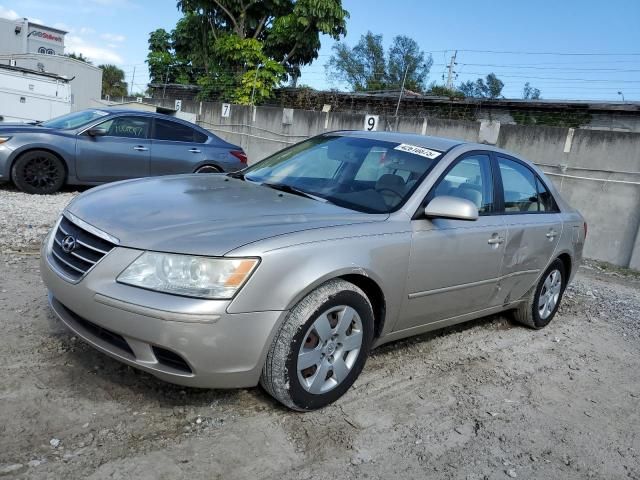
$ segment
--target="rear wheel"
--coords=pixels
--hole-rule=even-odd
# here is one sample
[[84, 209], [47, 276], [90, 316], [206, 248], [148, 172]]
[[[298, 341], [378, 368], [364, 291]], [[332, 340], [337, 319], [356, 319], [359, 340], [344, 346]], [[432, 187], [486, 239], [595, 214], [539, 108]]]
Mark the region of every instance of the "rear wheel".
[[222, 171], [219, 167], [212, 165], [205, 165], [198, 168], [195, 173], [221, 173]]
[[549, 324], [555, 315], [559, 307], [566, 284], [566, 273], [564, 265], [560, 259], [556, 259], [547, 269], [536, 286], [527, 294], [526, 301], [514, 312], [514, 316], [517, 321], [536, 330], [544, 327]]
[[364, 367], [372, 340], [374, 319], [371, 304], [363, 291], [354, 285], [343, 280], [332, 280], [317, 288], [298, 303], [290, 312], [272, 343], [260, 381], [263, 387], [276, 399], [290, 408], [301, 411], [313, 410], [326, 406], [341, 397], [352, 385]]
[[26, 193], [37, 194], [50, 194], [59, 190], [63, 185], [65, 181], [65, 170], [63, 162], [55, 155], [49, 152], [41, 150], [34, 150], [22, 154], [15, 162], [12, 168], [12, 179], [17, 188]]

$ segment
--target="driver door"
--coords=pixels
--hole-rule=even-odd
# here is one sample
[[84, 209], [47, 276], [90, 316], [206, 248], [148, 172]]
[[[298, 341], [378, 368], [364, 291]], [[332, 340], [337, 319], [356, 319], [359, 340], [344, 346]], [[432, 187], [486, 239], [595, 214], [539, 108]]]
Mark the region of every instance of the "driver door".
[[150, 126], [150, 119], [143, 116], [128, 115], [112, 118], [94, 127], [106, 129], [108, 135], [92, 137], [85, 132], [77, 137], [76, 148], [76, 170], [78, 178], [85, 181], [102, 182], [149, 176], [150, 172], [150, 152], [151, 142], [149, 138]]
[[479, 219], [471, 221], [437, 218], [431, 219], [419, 218], [412, 221], [412, 242], [407, 281], [408, 293], [397, 329], [402, 330], [445, 321], [458, 316], [492, 307], [499, 304], [498, 283], [504, 251], [506, 235], [506, 228], [502, 215], [494, 215], [494, 190], [491, 157], [488, 152], [471, 152], [456, 160], [428, 195], [426, 203], [437, 196], [446, 195], [464, 198], [476, 204], [479, 212]]

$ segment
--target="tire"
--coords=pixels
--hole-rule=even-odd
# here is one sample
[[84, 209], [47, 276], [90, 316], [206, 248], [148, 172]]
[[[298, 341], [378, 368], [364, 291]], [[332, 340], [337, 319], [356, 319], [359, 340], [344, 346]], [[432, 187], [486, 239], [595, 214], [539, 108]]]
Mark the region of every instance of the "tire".
[[13, 165], [11, 172], [12, 179], [17, 188], [25, 193], [36, 194], [49, 194], [57, 192], [64, 184], [66, 175], [64, 163], [57, 156], [49, 152], [42, 150], [33, 150], [20, 155]]
[[196, 170], [195, 173], [222, 173], [222, 171], [219, 167], [212, 165], [203, 165]]
[[[526, 296], [526, 300], [514, 312], [514, 317], [516, 321], [533, 329], [540, 329], [549, 324], [554, 317], [560, 305], [567, 281], [567, 273], [564, 264], [560, 259], [556, 259], [547, 269], [541, 277], [537, 285], [528, 292]], [[557, 274], [559, 278], [553, 276]], [[551, 300], [555, 297], [555, 301]]]
[[[321, 408], [337, 400], [350, 388], [364, 367], [373, 338], [374, 316], [371, 304], [364, 292], [356, 286], [343, 280], [335, 279], [320, 286], [305, 297], [291, 310], [275, 337], [269, 350], [260, 381], [264, 389], [277, 400], [293, 410], [308, 411]], [[311, 364], [308, 368], [298, 369], [299, 362], [307, 360]], [[361, 345], [356, 349], [359, 340]]]

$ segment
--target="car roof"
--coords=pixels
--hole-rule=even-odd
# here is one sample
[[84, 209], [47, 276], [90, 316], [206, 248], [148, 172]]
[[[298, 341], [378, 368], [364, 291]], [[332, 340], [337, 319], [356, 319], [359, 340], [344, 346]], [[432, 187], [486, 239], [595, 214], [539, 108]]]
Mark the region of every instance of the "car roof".
[[328, 133], [338, 135], [372, 139], [397, 143], [403, 143], [422, 147], [444, 152], [449, 150], [454, 147], [469, 142], [447, 138], [408, 133], [392, 132], [375, 132], [351, 130], [343, 130]]

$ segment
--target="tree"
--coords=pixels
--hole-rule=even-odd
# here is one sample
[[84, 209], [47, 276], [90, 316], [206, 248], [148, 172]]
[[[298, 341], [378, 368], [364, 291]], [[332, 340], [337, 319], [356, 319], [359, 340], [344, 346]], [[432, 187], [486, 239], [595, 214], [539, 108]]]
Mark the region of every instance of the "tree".
[[320, 35], [325, 34], [337, 40], [346, 33], [346, 19], [349, 13], [342, 8], [342, 0], [179, 0], [177, 5], [184, 15], [172, 33], [172, 47], [174, 57], [190, 66], [193, 71], [197, 71], [198, 83], [203, 86], [203, 97], [216, 96], [237, 101], [251, 101], [246, 92], [251, 91], [258, 102], [270, 95], [274, 87], [288, 76], [299, 76], [301, 66], [309, 64], [317, 58], [320, 45]]
[[369, 31], [367, 34], [361, 36], [360, 40], [356, 46], [352, 48], [343, 43], [337, 43], [332, 47], [333, 53], [327, 65], [327, 73], [349, 84], [354, 91], [362, 91], [381, 90], [386, 88], [386, 63], [382, 39], [382, 35], [376, 35]]
[[128, 87], [127, 89], [127, 84], [124, 80], [125, 76], [125, 72], [114, 65], [99, 65], [99, 68], [103, 70], [102, 79], [102, 97], [108, 96], [113, 97], [123, 96], [127, 95]]
[[423, 91], [425, 86], [425, 81], [428, 75], [433, 62], [431, 55], [425, 59], [425, 54], [419, 47], [416, 41], [406, 36], [396, 36], [393, 41], [388, 53], [387, 76], [387, 82], [390, 88], [401, 88], [404, 76], [406, 71], [406, 77], [405, 88], [409, 90]]
[[466, 97], [494, 99], [501, 97], [501, 94], [504, 84], [494, 73], [490, 73], [484, 78], [486, 79], [479, 78], [475, 81], [468, 81], [461, 84], [457, 89]]
[[72, 53], [66, 54], [64, 55], [67, 57], [84, 62], [89, 64], [93, 64], [92, 63], [88, 58], [84, 57], [82, 53], [75, 54], [77, 53], [73, 52]]
[[537, 88], [531, 87], [529, 82], [526, 82], [523, 89], [523, 99], [528, 100], [537, 100], [541, 98], [541, 93], [539, 89]]
[[333, 53], [327, 65], [327, 74], [348, 83], [354, 91], [366, 91], [401, 88], [406, 73], [405, 89], [423, 91], [425, 87], [425, 82], [433, 62], [431, 56], [427, 57], [414, 40], [405, 36], [396, 36], [385, 57], [382, 35], [368, 32], [362, 35], [358, 43], [352, 48], [343, 43], [336, 43], [333, 47]]

